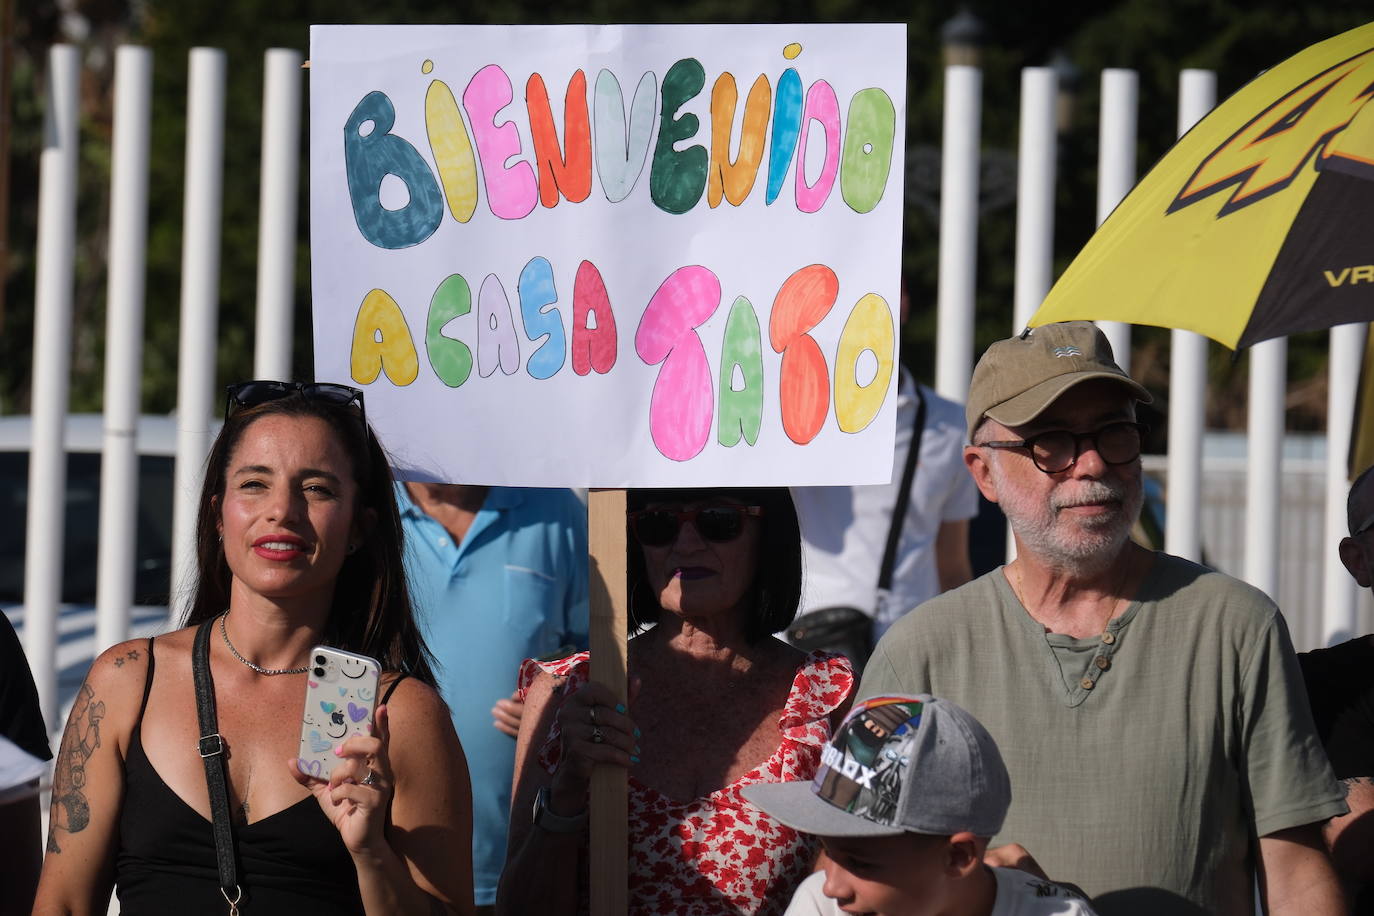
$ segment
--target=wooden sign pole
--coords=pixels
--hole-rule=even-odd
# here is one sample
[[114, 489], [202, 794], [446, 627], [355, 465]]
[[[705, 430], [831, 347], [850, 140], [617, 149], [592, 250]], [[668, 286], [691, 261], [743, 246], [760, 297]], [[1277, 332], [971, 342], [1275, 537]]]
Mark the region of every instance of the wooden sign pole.
[[[627, 657], [628, 601], [626, 590], [626, 491], [622, 489], [591, 490], [588, 502], [589, 536], [590, 639], [590, 679], [610, 687], [623, 704], [627, 698]], [[628, 909], [628, 824], [627, 771], [616, 765], [599, 765], [593, 772], [590, 789], [590, 911], [593, 916], [625, 916]]]

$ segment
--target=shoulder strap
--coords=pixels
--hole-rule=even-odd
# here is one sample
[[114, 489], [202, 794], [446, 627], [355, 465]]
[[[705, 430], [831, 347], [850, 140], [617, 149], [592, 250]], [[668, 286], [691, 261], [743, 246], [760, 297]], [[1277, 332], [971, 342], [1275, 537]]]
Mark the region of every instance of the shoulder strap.
[[147, 645], [148, 660], [145, 680], [145, 684], [136, 724], [140, 724], [143, 717], [150, 694], [154, 675], [154, 638], [150, 637]]
[[237, 916], [241, 890], [238, 885], [233, 835], [230, 821], [223, 739], [218, 732], [214, 687], [209, 665], [209, 639], [211, 630], [217, 618], [211, 618], [200, 625], [196, 633], [192, 661], [200, 736], [198, 750], [205, 767], [221, 892], [229, 906], [229, 916]]
[[891, 524], [880, 570], [878, 589], [886, 592], [891, 586], [898, 547], [917, 466], [926, 417], [927, 398], [916, 383], [915, 392], [918, 402], [901, 483], [893, 510]]
[[389, 686], [381, 698], [379, 705], [385, 705], [389, 700], [396, 689], [402, 681], [411, 676], [409, 672], [401, 672]]

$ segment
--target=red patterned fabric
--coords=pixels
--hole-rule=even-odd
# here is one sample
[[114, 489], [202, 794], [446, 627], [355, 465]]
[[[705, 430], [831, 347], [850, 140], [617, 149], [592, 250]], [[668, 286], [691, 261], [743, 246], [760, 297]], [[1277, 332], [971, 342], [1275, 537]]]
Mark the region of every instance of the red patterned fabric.
[[[686, 803], [675, 801], [629, 777], [630, 913], [646, 916], [775, 916], [783, 913], [797, 885], [810, 873], [818, 844], [759, 811], [741, 797], [741, 788], [755, 783], [810, 780], [818, 767], [821, 750], [831, 737], [829, 715], [849, 696], [854, 686], [852, 667], [846, 657], [813, 651], [799, 667], [778, 725], [782, 737], [778, 748], [766, 761], [726, 787]], [[564, 679], [558, 701], [587, 682], [590, 654], [584, 652], [550, 663], [524, 662], [518, 681], [522, 699], [540, 670]], [[552, 773], [562, 752], [556, 718], [538, 759]]]

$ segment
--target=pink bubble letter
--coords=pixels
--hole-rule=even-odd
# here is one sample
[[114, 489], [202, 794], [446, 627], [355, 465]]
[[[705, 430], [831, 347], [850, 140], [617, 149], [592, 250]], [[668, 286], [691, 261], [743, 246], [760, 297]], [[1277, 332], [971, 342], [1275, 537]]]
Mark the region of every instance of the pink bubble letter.
[[508, 120], [498, 126], [495, 122], [496, 115], [513, 100], [513, 91], [509, 78], [499, 66], [492, 64], [481, 69], [473, 77], [463, 94], [463, 103], [471, 120], [475, 141], [480, 157], [489, 206], [494, 215], [503, 219], [519, 219], [529, 214], [535, 206], [538, 190], [534, 170], [528, 161], [522, 160], [509, 167], [505, 165], [510, 158], [521, 153], [520, 137], [516, 125]]
[[[797, 206], [800, 211], [809, 213], [818, 211], [828, 198], [836, 179], [840, 158], [841, 125], [838, 100], [832, 86], [824, 80], [817, 80], [808, 90], [798, 146], [795, 191]], [[806, 178], [807, 145], [813, 120], [825, 131], [825, 156], [820, 177], [814, 185], [808, 186]]]
[[635, 338], [636, 353], [648, 365], [663, 363], [652, 392], [650, 407], [650, 431], [654, 444], [665, 457], [677, 461], [689, 460], [701, 451], [709, 437], [713, 416], [714, 394], [710, 368], [703, 345], [695, 329], [707, 321], [718, 307], [721, 293], [720, 283], [715, 274], [705, 267], [693, 265], [675, 270], [655, 292], [643, 314]]

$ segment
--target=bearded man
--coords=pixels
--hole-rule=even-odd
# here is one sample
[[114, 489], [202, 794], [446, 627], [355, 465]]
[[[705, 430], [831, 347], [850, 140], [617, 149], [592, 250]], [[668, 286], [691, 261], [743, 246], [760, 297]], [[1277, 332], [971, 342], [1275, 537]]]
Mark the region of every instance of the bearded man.
[[1316, 735], [1284, 619], [1259, 590], [1180, 558], [1145, 550], [1127, 537], [1142, 506], [1141, 426], [1134, 409], [1151, 396], [1116, 365], [1105, 336], [1089, 322], [1069, 322], [1028, 331], [990, 346], [974, 370], [966, 412], [970, 442], [963, 459], [981, 492], [1004, 510], [1016, 539], [1016, 560], [925, 604], [895, 624], [875, 649], [857, 695], [933, 693], [968, 709], [993, 734], [1010, 771], [1014, 801], [989, 862], [1042, 867], [1052, 878], [1079, 883], [1102, 916], [1215, 913], [1251, 916], [1256, 879], [1268, 913], [1342, 914], [1340, 891], [1322, 842], [1321, 823], [1347, 809]]

